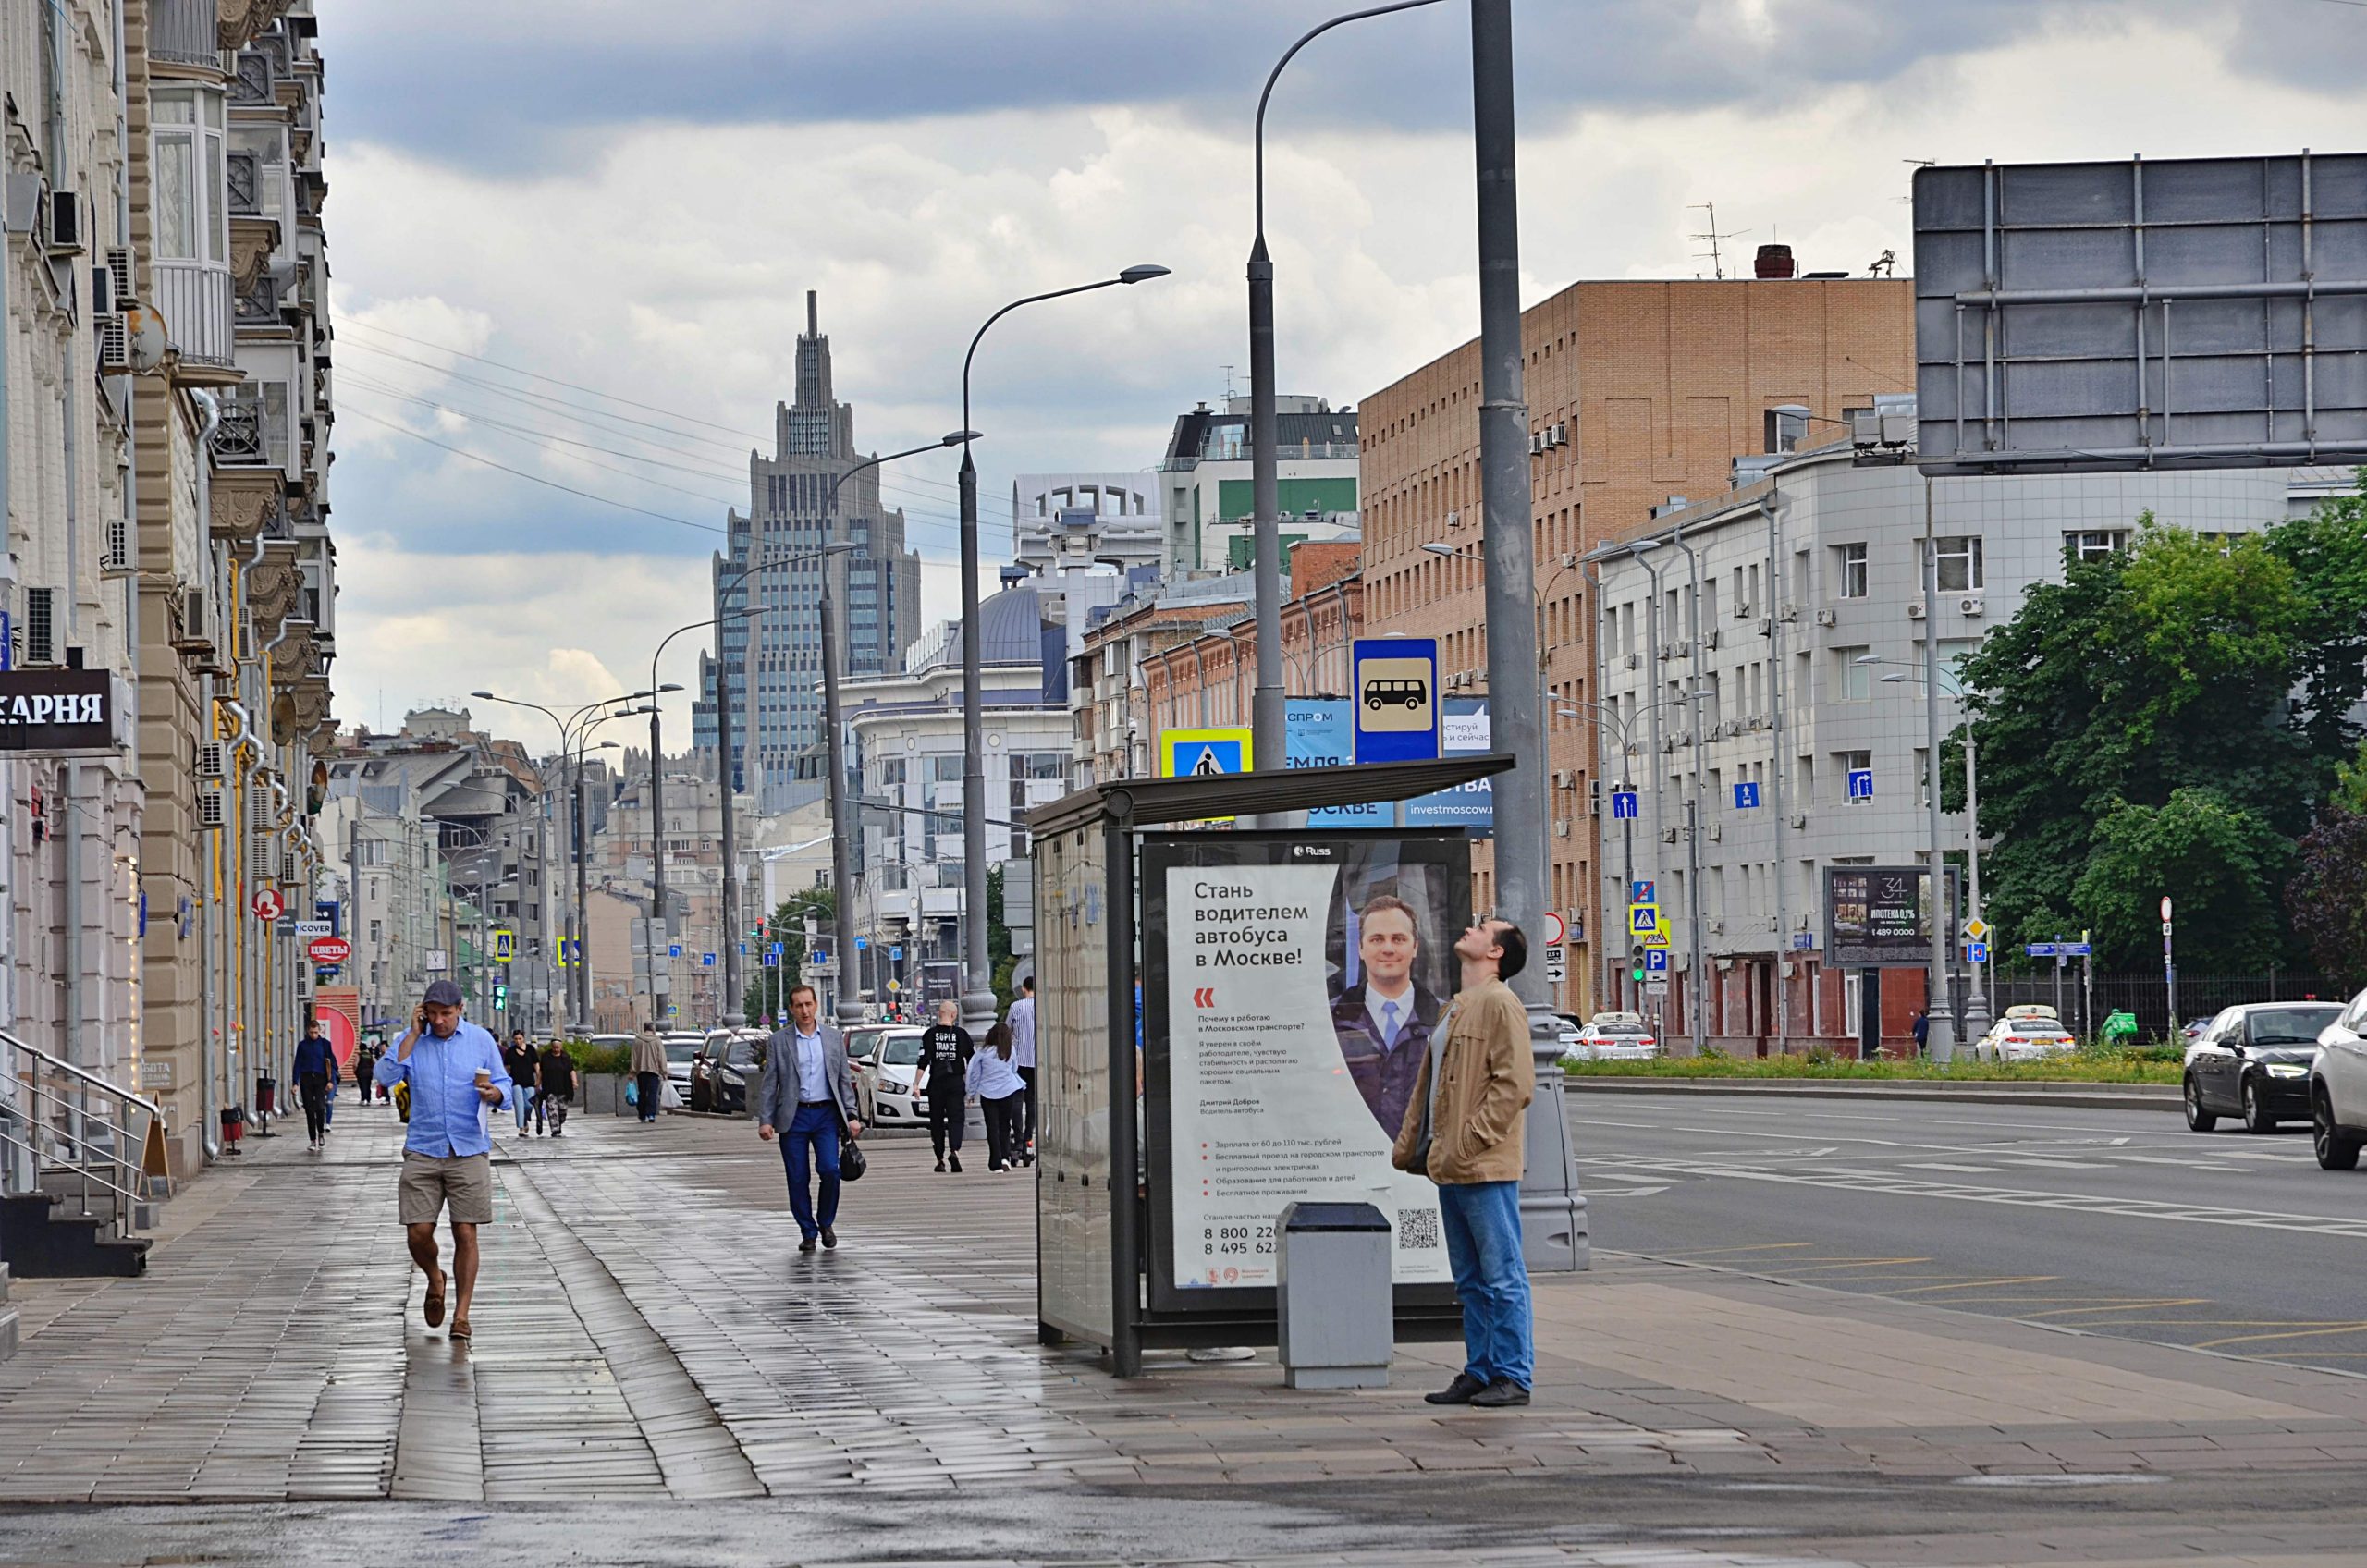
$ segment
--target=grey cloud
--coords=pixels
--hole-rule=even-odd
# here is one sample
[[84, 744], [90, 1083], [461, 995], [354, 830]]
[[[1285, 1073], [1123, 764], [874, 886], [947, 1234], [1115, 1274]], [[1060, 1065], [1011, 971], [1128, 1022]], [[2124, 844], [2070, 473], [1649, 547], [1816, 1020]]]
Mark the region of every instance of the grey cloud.
[[[905, 120], [932, 115], [1170, 102], [1217, 124], [1245, 123], [1266, 69], [1297, 32], [1338, 9], [1341, 0], [918, 0], [852, 6], [841, 0], [683, 0], [661, 9], [580, 0], [346, 0], [323, 18], [333, 70], [335, 130], [457, 161], [552, 167], [579, 153], [583, 130], [653, 118], [717, 123]], [[2054, 24], [2119, 23], [2140, 13], [2204, 16], [2201, 6], [2122, 0], [1945, 0], [1944, 5], [1865, 5], [1862, 0], [1765, 0], [1763, 12], [1738, 0], [1523, 0], [1516, 16], [1524, 114], [1551, 120], [1586, 108], [1690, 106], [1718, 101], [1776, 104], [1837, 85], [1887, 81], [1921, 62], [1999, 44]], [[1351, 25], [1310, 46], [1278, 93], [1275, 120], [1423, 130], [1468, 121], [1466, 8], [1449, 0], [1434, 8]], [[2367, 37], [2367, 18], [2310, 18], [2335, 7], [2304, 0], [2250, 0], [2240, 45], [2258, 68], [2339, 79], [2358, 56], [2315, 47], [2324, 33]]]

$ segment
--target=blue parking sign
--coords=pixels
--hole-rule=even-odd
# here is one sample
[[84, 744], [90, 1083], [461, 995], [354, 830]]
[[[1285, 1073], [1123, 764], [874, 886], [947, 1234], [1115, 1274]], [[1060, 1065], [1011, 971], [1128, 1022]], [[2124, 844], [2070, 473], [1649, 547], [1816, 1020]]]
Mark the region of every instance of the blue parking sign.
[[1669, 953], [1666, 949], [1647, 949], [1644, 954], [1646, 973], [1664, 973], [1668, 970]]

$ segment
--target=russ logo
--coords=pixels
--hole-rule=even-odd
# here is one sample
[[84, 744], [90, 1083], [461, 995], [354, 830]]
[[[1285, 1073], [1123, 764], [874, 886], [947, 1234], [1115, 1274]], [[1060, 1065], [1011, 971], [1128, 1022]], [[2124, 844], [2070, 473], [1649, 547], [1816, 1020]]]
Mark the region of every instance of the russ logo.
[[1197, 1009], [1205, 1010], [1215, 1006], [1213, 986], [1195, 989], [1193, 996], [1194, 1004]]

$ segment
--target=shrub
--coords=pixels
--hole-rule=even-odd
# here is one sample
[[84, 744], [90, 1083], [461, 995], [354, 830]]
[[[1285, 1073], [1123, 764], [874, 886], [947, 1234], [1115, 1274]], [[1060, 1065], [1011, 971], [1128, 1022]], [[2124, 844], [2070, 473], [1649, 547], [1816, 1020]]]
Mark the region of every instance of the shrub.
[[566, 1049], [581, 1072], [621, 1074], [630, 1070], [632, 1048], [629, 1042], [596, 1043], [582, 1039], [571, 1039], [566, 1043]]

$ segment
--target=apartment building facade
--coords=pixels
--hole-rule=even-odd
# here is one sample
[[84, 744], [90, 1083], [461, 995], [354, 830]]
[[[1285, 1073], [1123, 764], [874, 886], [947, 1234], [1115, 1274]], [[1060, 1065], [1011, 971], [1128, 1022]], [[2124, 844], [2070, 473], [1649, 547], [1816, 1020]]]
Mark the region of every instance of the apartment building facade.
[[[1165, 575], [1173, 580], [1194, 572], [1245, 570], [1251, 567], [1255, 516], [1249, 397], [1230, 398], [1221, 410], [1202, 404], [1177, 418], [1156, 476], [1167, 535]], [[1278, 508], [1285, 545], [1304, 540], [1336, 541], [1355, 536], [1359, 508], [1358, 412], [1352, 409], [1335, 410], [1318, 396], [1287, 395], [1277, 398]]]
[[[1883, 466], [1858, 466], [1846, 442], [1782, 458], [1746, 486], [1663, 515], [1653, 527], [1663, 547], [1600, 561], [1596, 776], [1637, 791], [1638, 817], [1594, 816], [1592, 840], [1604, 907], [1618, 909], [1626, 875], [1655, 880], [1673, 937], [1671, 993], [1662, 1005], [1632, 990], [1622, 949], [1602, 954], [1601, 992], [1616, 1005], [1659, 1010], [1672, 1034], [1689, 1035], [1694, 976], [1699, 975], [1704, 1038], [1745, 1055], [1784, 1040], [1840, 1042], [1856, 1035], [1861, 976], [1825, 965], [1821, 882], [1828, 865], [1922, 864], [1930, 851], [1925, 649], [1935, 639], [1940, 734], [1962, 722], [1955, 667], [1990, 630], [2011, 621], [2033, 583], [2060, 580], [2066, 559], [2128, 548], [2140, 514], [2209, 534], [2252, 532], [2284, 520], [2318, 475], [2267, 469], [1921, 480], [1908, 453]], [[1902, 1041], [1927, 992], [1921, 970], [1900, 970], [1881, 981], [1884, 1036]], [[1970, 849], [1966, 817], [1943, 816], [1943, 851]], [[1927, 529], [1936, 567], [1936, 595], [1924, 583]]]
[[1092, 618], [1079, 651], [1071, 660], [1073, 777], [1076, 787], [1126, 778], [1155, 776], [1159, 728], [1147, 675], [1159, 654], [1201, 636], [1212, 624], [1229, 621], [1247, 611], [1250, 589], [1245, 577], [1234, 573], [1224, 577], [1148, 584]]
[[[1641, 533], [1670, 496], [1723, 494], [1735, 459], [1760, 449], [1767, 410], [1797, 405], [1827, 421], [1912, 383], [1911, 286], [1904, 280], [1812, 278], [1576, 283], [1524, 312], [1525, 386], [1532, 433], [1531, 495], [1540, 654], [1551, 715], [1550, 898], [1576, 932], [1597, 933], [1601, 911], [1593, 838], [1584, 826], [1593, 784], [1590, 712], [1596, 701], [1584, 555], [1600, 543]], [[1449, 693], [1482, 691], [1486, 668], [1478, 424], [1479, 358], [1476, 338], [1365, 398], [1360, 409], [1364, 618], [1367, 633], [1438, 637]], [[1557, 1008], [1583, 1011], [1599, 1006], [1594, 956], [1583, 941], [1574, 945]], [[1492, 903], [1492, 845], [1474, 849], [1478, 908]], [[1453, 557], [1425, 550], [1433, 542], [1454, 547]]]

